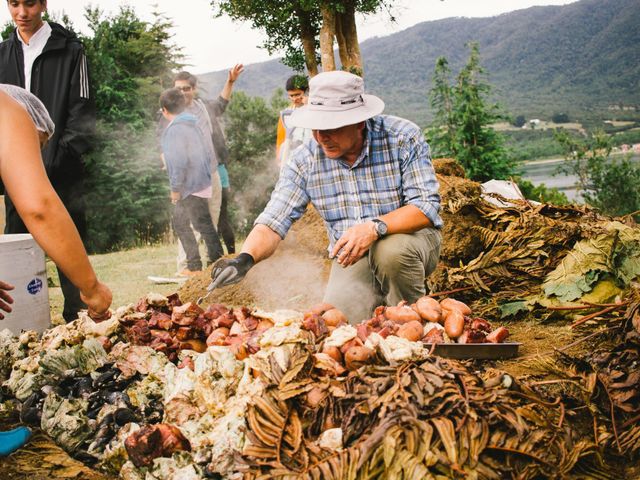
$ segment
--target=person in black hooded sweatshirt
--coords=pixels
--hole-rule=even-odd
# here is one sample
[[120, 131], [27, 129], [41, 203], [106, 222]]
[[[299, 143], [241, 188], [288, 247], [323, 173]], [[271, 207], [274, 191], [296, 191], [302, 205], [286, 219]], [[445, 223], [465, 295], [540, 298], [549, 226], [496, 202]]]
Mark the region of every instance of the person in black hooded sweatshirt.
[[[95, 103], [90, 93], [87, 61], [82, 44], [75, 34], [55, 23], [42, 20], [47, 7], [47, 0], [7, 0], [7, 6], [17, 28], [9, 38], [0, 44], [0, 82], [20, 86], [33, 93], [43, 102], [55, 124], [55, 133], [42, 153], [46, 171], [52, 184], [71, 216], [83, 240], [86, 236], [86, 220], [84, 196], [84, 167], [81, 156], [89, 150], [95, 126]], [[66, 321], [74, 321], [79, 310], [85, 308], [77, 289], [59, 269], [59, 278], [65, 301], [63, 315]], [[6, 217], [5, 233], [28, 233], [10, 198], [5, 197]]]

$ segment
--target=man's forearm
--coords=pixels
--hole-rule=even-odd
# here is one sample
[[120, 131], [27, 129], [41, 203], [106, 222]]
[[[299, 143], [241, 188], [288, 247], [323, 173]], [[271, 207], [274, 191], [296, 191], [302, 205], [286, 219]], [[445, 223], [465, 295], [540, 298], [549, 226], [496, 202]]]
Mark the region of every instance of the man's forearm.
[[242, 252], [250, 254], [256, 263], [269, 257], [274, 253], [281, 241], [280, 236], [275, 232], [265, 225], [257, 224], [251, 231], [247, 237], [243, 245]]
[[412, 233], [427, 227], [433, 226], [431, 220], [417, 207], [413, 205], [406, 205], [379, 217], [383, 221], [387, 224], [388, 230], [388, 234], [403, 233]]

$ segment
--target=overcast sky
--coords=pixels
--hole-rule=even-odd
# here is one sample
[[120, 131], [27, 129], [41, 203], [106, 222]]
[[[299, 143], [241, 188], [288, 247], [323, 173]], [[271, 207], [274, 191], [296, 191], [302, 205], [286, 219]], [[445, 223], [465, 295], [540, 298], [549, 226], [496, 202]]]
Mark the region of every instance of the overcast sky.
[[[106, 14], [116, 12], [121, 4], [131, 4], [143, 19], [150, 20], [154, 5], [174, 22], [174, 42], [182, 48], [193, 73], [203, 73], [227, 68], [236, 63], [250, 64], [271, 59], [265, 49], [259, 48], [264, 38], [260, 31], [252, 30], [249, 24], [233, 23], [227, 18], [213, 18], [209, 0], [138, 0], [134, 1], [110, 0], [89, 1], [85, 0], [48, 0], [48, 7], [55, 14], [63, 11], [69, 15], [76, 29], [87, 34], [84, 10], [87, 4], [99, 5]], [[397, 0], [393, 13], [397, 20], [392, 24], [386, 11], [373, 16], [357, 17], [360, 41], [376, 36], [385, 36], [405, 29], [417, 23], [451, 17], [488, 17], [533, 6], [548, 5], [561, 5], [571, 3], [576, 0]], [[6, 7], [0, 7], [0, 22], [5, 23], [10, 17]]]

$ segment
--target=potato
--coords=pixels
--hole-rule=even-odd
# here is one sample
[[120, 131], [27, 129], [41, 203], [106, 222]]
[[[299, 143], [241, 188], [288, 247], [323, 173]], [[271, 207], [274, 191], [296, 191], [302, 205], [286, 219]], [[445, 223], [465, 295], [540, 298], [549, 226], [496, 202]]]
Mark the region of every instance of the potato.
[[346, 316], [339, 310], [335, 308], [331, 308], [323, 313], [321, 315], [327, 325], [328, 326], [332, 326], [336, 327], [341, 323], [348, 323]]
[[399, 330], [398, 328], [397, 336], [414, 342], [420, 340], [423, 335], [423, 327], [421, 322], [417, 321], [413, 321], [400, 325]]
[[347, 350], [345, 354], [345, 363], [346, 367], [350, 370], [354, 370], [366, 363], [372, 358], [374, 351], [366, 347], [362, 346], [353, 346]]
[[406, 306], [394, 306], [385, 308], [384, 314], [386, 318], [400, 324], [409, 322], [414, 321], [420, 321], [421, 319], [420, 315], [410, 307]]
[[309, 313], [318, 315], [322, 315], [327, 311], [336, 308], [332, 305], [327, 303], [321, 303], [312, 307], [308, 312]]
[[442, 313], [442, 309], [440, 305], [436, 300], [432, 298], [427, 296], [423, 296], [417, 300], [415, 305], [415, 309], [422, 319], [431, 322], [436, 322], [440, 323], [443, 322]]
[[463, 332], [465, 323], [464, 319], [464, 315], [458, 310], [450, 310], [445, 320], [444, 326], [446, 334], [453, 339], [458, 338]]
[[459, 311], [463, 315], [471, 315], [471, 308], [464, 303], [459, 301], [452, 298], [444, 298], [440, 303], [441, 308], [447, 310], [455, 310]]
[[322, 353], [325, 353], [337, 362], [342, 364], [343, 362], [343, 358], [342, 353], [341, 353], [339, 348], [334, 346], [323, 347]]

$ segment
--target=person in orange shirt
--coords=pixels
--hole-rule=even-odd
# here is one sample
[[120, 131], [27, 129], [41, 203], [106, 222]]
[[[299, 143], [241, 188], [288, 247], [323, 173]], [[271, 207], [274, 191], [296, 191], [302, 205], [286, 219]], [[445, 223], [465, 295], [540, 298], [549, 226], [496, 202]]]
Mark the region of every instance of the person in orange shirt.
[[290, 105], [280, 113], [277, 129], [276, 150], [276, 157], [281, 168], [285, 164], [290, 153], [307, 139], [311, 137], [311, 130], [287, 126], [287, 119], [292, 112], [296, 109], [303, 106], [307, 103], [308, 85], [308, 80], [306, 76], [300, 75], [294, 75], [287, 79], [285, 88], [290, 101]]

